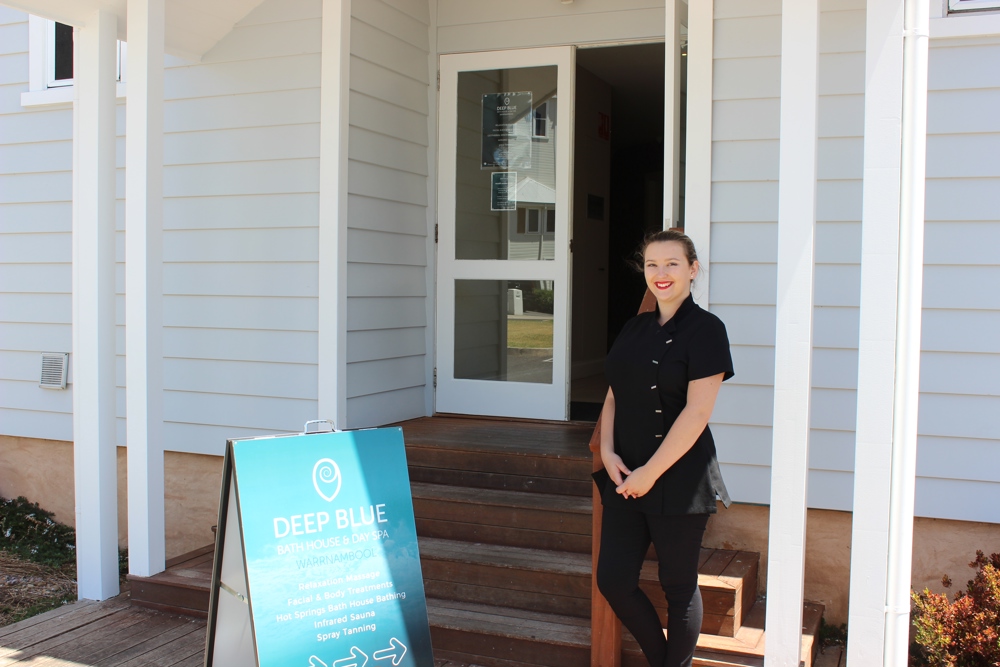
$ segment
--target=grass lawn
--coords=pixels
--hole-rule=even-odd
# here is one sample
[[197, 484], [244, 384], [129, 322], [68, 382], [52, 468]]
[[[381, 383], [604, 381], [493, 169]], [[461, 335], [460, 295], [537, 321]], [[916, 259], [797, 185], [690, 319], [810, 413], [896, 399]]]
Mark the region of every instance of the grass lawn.
[[553, 342], [553, 320], [524, 320], [508, 319], [508, 348], [552, 348]]

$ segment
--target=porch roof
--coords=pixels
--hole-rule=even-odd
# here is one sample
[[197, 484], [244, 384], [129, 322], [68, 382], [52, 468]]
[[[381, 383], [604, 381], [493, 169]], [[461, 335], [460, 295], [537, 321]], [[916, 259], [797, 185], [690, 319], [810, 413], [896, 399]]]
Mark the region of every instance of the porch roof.
[[[165, 0], [165, 52], [193, 61], [199, 61], [203, 55], [211, 49], [242, 19], [260, 4], [263, 0], [223, 0], [207, 3], [196, 0]], [[126, 17], [127, 0], [3, 0], [3, 4], [28, 13], [69, 25], [83, 26], [96, 11], [103, 10], [110, 12], [117, 17], [118, 39], [127, 42]]]

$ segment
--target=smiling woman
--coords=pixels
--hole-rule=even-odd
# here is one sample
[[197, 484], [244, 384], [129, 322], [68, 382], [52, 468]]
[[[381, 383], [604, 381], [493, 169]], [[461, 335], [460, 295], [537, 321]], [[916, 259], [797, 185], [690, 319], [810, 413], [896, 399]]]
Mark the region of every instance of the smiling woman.
[[[680, 231], [660, 231], [646, 237], [639, 254], [647, 286], [658, 302], [656, 310], [636, 316], [625, 325], [606, 358], [606, 373], [610, 386], [602, 413], [600, 444], [604, 469], [594, 474], [601, 491], [603, 514], [597, 584], [610, 605], [638, 642], [651, 667], [690, 667], [704, 616], [698, 584], [698, 565], [701, 543], [709, 515], [716, 511], [716, 495], [729, 505], [708, 423], [721, 383], [734, 375], [725, 325], [714, 315], [698, 307], [689, 290], [700, 265], [692, 241]], [[666, 640], [659, 617], [649, 598], [639, 588], [639, 573], [650, 543], [655, 544], [661, 585], [669, 607]]]

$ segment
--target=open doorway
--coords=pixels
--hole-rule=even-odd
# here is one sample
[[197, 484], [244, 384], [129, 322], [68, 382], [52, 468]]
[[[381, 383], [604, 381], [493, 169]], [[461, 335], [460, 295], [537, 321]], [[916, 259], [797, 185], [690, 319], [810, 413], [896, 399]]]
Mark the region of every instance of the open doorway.
[[[570, 394], [570, 419], [592, 421], [598, 417], [607, 389], [602, 366], [606, 353], [626, 321], [637, 313], [645, 288], [642, 277], [628, 263], [647, 230], [661, 229], [663, 221], [664, 43], [581, 49], [577, 51], [572, 276], [572, 378]], [[681, 110], [683, 106], [683, 75], [681, 79]], [[683, 185], [683, 160], [680, 179]]]

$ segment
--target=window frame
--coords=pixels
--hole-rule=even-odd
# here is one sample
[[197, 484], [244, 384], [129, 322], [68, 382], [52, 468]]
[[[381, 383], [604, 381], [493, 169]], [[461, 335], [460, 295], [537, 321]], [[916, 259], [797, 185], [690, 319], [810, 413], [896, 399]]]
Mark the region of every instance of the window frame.
[[[71, 104], [74, 96], [73, 89], [74, 79], [55, 79], [55, 21], [29, 14], [29, 90], [21, 93], [21, 107], [29, 107]], [[125, 98], [125, 92], [127, 53], [126, 43], [119, 40], [117, 51], [117, 75], [116, 98]]]
[[948, 13], [961, 13], [979, 11], [1000, 10], [1000, 0], [948, 0]]

